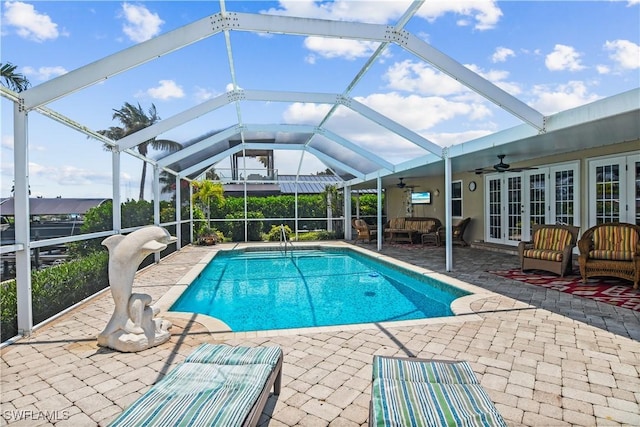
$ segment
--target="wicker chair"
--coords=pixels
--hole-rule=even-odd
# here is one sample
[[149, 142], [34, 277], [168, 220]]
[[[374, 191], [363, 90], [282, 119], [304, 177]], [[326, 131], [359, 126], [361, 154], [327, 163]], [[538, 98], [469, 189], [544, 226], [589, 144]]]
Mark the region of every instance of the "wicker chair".
[[[465, 231], [471, 220], [471, 218], [467, 217], [456, 224], [452, 226], [452, 236], [453, 234], [452, 244], [459, 244], [463, 246], [468, 246], [468, 244], [464, 238]], [[437, 230], [437, 242], [438, 246], [443, 245], [446, 241], [446, 226], [440, 226]]]
[[360, 240], [370, 242], [377, 238], [377, 229], [367, 224], [365, 220], [359, 219], [353, 219], [353, 226], [356, 230], [357, 234], [353, 242], [356, 243]]
[[632, 281], [634, 289], [638, 289], [640, 281], [640, 226], [627, 223], [605, 223], [594, 226], [586, 231], [578, 242], [580, 254], [578, 260], [582, 279], [585, 283], [589, 277], [600, 277], [605, 276], [616, 277]]
[[572, 272], [573, 266], [572, 252], [576, 244], [579, 227], [566, 225], [538, 224], [532, 227], [532, 242], [520, 242], [518, 246], [518, 250], [521, 266], [521, 271], [530, 270], [542, 270], [552, 272], [564, 277], [565, 274]]

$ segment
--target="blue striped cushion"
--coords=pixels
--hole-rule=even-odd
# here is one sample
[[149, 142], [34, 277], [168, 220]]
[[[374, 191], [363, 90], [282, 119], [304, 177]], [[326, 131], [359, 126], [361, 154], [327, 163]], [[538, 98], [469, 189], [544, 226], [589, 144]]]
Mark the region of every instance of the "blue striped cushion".
[[[184, 362], [180, 364], [123, 412], [110, 426], [115, 427], [144, 426], [241, 426], [260, 395], [281, 353], [279, 347], [264, 347], [256, 348], [223, 346], [204, 344], [196, 349]], [[258, 361], [267, 363], [251, 363], [252, 356]], [[274, 356], [275, 362], [270, 364]]]
[[236, 347], [225, 345], [206, 344], [205, 343], [196, 348], [185, 360], [184, 362], [232, 365], [257, 364], [268, 364], [275, 366], [282, 352], [279, 347]]
[[375, 356], [373, 366], [372, 405], [372, 425], [377, 426], [497, 426], [506, 427], [506, 423], [487, 394], [478, 382], [469, 364], [463, 361], [450, 363], [388, 358]]
[[422, 382], [478, 384], [477, 378], [470, 366], [467, 362], [442, 362], [434, 361], [426, 363], [424, 361], [383, 357], [375, 356], [373, 366], [373, 378], [383, 378], [410, 381], [418, 381]]

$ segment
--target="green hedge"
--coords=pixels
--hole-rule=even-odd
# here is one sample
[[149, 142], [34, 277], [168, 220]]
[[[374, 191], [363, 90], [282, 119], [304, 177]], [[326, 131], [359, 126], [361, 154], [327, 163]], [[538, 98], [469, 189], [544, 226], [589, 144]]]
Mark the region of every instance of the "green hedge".
[[[31, 276], [32, 284], [32, 291], [33, 323], [37, 324], [107, 287], [108, 287], [108, 252], [103, 250], [75, 260], [41, 270], [33, 271]], [[16, 280], [11, 280], [1, 283], [0, 303], [1, 339], [5, 341], [17, 334], [17, 319]]]

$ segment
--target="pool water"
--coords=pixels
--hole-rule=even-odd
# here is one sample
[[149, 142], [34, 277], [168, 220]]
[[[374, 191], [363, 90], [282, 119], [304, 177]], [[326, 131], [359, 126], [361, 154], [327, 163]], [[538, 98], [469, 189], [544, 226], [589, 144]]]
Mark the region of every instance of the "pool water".
[[204, 314], [220, 319], [236, 332], [395, 321], [447, 316], [453, 315], [449, 306], [454, 299], [467, 294], [466, 292], [408, 271], [399, 269], [350, 250], [322, 250], [269, 251], [221, 251], [171, 307], [171, 311], [190, 312]]

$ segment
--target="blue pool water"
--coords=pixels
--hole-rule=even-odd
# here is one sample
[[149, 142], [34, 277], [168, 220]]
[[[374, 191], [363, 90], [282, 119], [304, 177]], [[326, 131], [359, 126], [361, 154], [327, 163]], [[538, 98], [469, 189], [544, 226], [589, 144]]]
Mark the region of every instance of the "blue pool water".
[[450, 303], [467, 292], [375, 260], [350, 250], [322, 250], [270, 251], [220, 251], [211, 262], [173, 305], [171, 311], [191, 312], [205, 314], [222, 320], [234, 331], [252, 331], [418, 319], [452, 315]]

